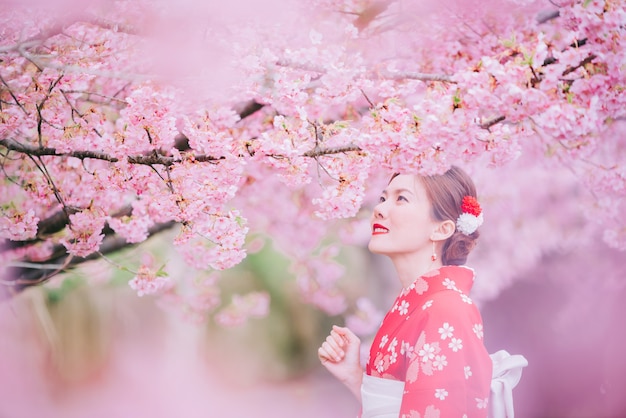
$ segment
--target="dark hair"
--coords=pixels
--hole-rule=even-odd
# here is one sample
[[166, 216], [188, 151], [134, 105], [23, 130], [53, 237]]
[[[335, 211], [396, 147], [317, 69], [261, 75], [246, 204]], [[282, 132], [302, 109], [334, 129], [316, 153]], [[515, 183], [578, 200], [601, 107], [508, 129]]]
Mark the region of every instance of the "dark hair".
[[[458, 167], [452, 166], [449, 170], [440, 175], [425, 176], [419, 177], [425, 187], [426, 193], [432, 205], [432, 215], [437, 221], [452, 220], [456, 225], [456, 221], [461, 214], [461, 208], [463, 197], [468, 196], [477, 197], [474, 183], [467, 173]], [[479, 236], [478, 230], [468, 236], [457, 230], [444, 242], [441, 255], [443, 265], [464, 265], [470, 252], [474, 247]]]
[[[452, 166], [449, 170], [440, 175], [418, 176], [425, 188], [427, 196], [432, 206], [432, 215], [435, 220], [440, 221], [450, 220], [456, 222], [461, 213], [462, 200], [466, 196], [477, 197], [474, 183], [467, 173], [458, 167]], [[457, 230], [444, 242], [441, 256], [443, 265], [464, 265], [469, 254], [474, 247], [479, 236], [478, 230], [468, 236]], [[397, 173], [392, 176], [391, 181], [399, 174]]]

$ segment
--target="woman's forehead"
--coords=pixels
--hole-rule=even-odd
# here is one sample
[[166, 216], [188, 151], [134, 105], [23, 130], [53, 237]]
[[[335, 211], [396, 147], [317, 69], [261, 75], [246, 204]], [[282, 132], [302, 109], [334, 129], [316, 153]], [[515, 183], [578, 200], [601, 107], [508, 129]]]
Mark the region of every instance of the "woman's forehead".
[[406, 174], [399, 174], [392, 179], [388, 185], [385, 190], [386, 193], [391, 193], [403, 190], [409, 191], [417, 195], [423, 195], [425, 191], [424, 187], [421, 181], [419, 181], [418, 176]]

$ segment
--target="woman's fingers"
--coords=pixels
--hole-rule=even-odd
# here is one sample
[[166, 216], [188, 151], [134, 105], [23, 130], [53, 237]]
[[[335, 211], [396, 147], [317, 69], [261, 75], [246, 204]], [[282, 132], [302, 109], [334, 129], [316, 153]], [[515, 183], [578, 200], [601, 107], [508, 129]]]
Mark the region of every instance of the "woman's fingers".
[[335, 334], [341, 336], [345, 341], [350, 342], [360, 341], [356, 335], [348, 328], [344, 327], [340, 327], [336, 325], [334, 325], [331, 334]]
[[333, 342], [338, 346], [342, 348], [346, 346], [346, 338], [342, 335], [334, 330], [331, 330], [331, 332], [327, 338], [327, 342], [329, 338], [332, 338]]
[[334, 325], [329, 334], [318, 350], [318, 356], [323, 362], [328, 361], [335, 363], [341, 362], [347, 357], [354, 357], [358, 359], [358, 352], [360, 345], [360, 340], [352, 331], [345, 327], [341, 327]]
[[324, 345], [318, 349], [318, 357], [323, 361], [337, 362], [341, 361], [342, 357], [341, 355], [329, 350]]
[[318, 350], [318, 356], [325, 359], [337, 362], [342, 360], [345, 356], [345, 341], [343, 337], [338, 333], [333, 330], [327, 337], [326, 339]]
[[341, 344], [344, 349], [349, 351], [351, 349], [355, 347], [360, 347], [360, 340], [350, 329], [343, 327], [333, 326], [333, 329], [330, 334], [336, 336], [336, 339], [341, 339], [342, 343]]
[[322, 344], [321, 348], [326, 357], [330, 360], [339, 361], [343, 358], [345, 354], [343, 350], [339, 347], [332, 341], [326, 341]]
[[320, 347], [318, 350], [318, 356], [322, 362], [329, 361], [333, 362], [336, 361], [334, 356], [327, 351], [324, 347]]

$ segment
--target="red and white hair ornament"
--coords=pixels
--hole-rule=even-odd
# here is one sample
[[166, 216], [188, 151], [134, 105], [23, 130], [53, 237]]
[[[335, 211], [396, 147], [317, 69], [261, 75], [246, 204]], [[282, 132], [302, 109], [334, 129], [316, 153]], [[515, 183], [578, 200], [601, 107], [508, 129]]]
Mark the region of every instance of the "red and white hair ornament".
[[483, 222], [483, 218], [482, 209], [474, 196], [465, 196], [462, 201], [461, 208], [461, 213], [456, 222], [457, 230], [466, 235], [470, 235], [476, 231]]

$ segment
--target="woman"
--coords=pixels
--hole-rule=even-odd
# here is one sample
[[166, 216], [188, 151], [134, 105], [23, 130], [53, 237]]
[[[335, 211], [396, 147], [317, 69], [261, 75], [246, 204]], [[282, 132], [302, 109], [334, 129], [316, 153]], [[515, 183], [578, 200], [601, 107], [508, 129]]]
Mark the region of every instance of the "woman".
[[453, 167], [444, 174], [432, 176], [394, 175], [374, 209], [371, 220], [372, 234], [369, 245], [370, 251], [388, 256], [392, 260], [403, 288], [382, 323], [373, 341], [365, 372], [360, 368], [360, 340], [349, 329], [335, 326], [317, 352], [322, 364], [348, 387], [362, 403], [362, 418], [377, 417], [468, 417], [486, 417], [492, 371], [492, 362], [483, 344], [482, 320], [479, 311], [468, 296], [474, 279], [474, 271], [463, 265], [478, 236], [477, 228], [482, 222], [482, 214], [476, 198], [475, 186], [467, 174], [457, 167]]

